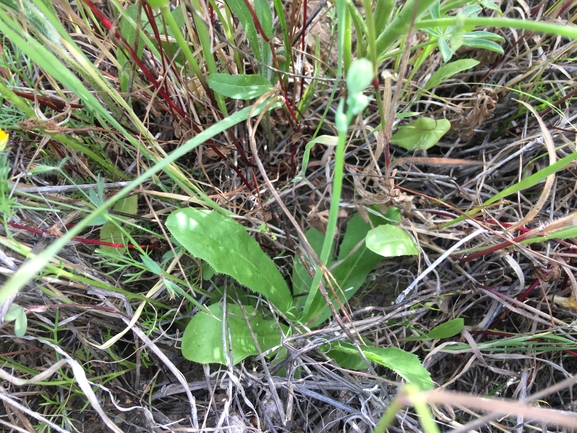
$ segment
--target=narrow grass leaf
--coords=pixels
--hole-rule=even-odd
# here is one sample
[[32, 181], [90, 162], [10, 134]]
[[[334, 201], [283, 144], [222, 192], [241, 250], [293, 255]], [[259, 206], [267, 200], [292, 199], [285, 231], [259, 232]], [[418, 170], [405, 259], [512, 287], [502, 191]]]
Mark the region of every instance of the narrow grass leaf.
[[251, 14], [243, 0], [226, 0], [226, 3], [234, 13], [241, 23], [244, 29], [251, 48], [254, 54], [258, 60], [263, 61], [259, 40], [252, 15]]
[[[292, 279], [293, 287], [293, 292], [295, 296], [295, 304], [301, 307], [304, 305], [306, 298], [305, 294], [307, 294], [313, 279], [309, 272], [309, 270], [302, 261], [299, 255], [295, 255], [293, 265]], [[312, 228], [306, 231], [305, 236], [309, 245], [317, 255], [321, 253], [324, 239], [324, 235], [316, 229]]]

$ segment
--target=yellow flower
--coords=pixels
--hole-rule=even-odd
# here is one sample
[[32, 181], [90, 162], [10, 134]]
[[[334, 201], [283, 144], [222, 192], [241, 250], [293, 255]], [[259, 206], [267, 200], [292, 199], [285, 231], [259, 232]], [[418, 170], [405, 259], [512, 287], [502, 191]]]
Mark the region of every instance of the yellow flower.
[[7, 133], [1, 129], [0, 130], [0, 151], [2, 151], [5, 149], [9, 139], [9, 134]]

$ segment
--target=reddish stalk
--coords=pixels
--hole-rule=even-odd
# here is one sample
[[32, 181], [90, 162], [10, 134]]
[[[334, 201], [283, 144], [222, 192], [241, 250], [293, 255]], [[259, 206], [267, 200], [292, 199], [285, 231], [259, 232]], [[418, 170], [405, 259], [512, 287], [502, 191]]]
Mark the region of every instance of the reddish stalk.
[[[71, 240], [86, 244], [90, 244], [100, 246], [106, 246], [115, 248], [142, 249], [159, 249], [165, 247], [162, 245], [145, 245], [123, 244], [117, 243], [107, 242], [91, 239], [80, 237], [75, 237]], [[48, 238], [58, 238], [58, 237], [42, 230], [29, 227], [19, 224], [11, 222], [7, 222], [8, 225], [14, 228], [24, 230], [28, 232], [32, 233]], [[1, 220], [0, 223], [4, 223]]]

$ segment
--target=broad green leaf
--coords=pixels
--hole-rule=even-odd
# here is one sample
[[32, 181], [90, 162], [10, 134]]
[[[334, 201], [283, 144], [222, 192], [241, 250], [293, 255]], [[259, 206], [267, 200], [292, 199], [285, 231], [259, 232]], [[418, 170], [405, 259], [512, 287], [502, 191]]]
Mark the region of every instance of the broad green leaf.
[[20, 313], [20, 310], [22, 310], [22, 307], [16, 304], [11, 304], [8, 309], [7, 313], [5, 315], [4, 320], [8, 322], [16, 320]]
[[26, 334], [27, 326], [27, 316], [23, 308], [20, 308], [14, 324], [14, 332], [17, 337], [22, 337]]
[[125, 214], [136, 215], [138, 211], [138, 195], [132, 195], [120, 200], [114, 205], [113, 210], [117, 212], [120, 212]]
[[454, 336], [460, 333], [464, 327], [464, 319], [460, 318], [450, 320], [437, 326], [430, 331], [427, 335], [430, 339], [438, 339], [449, 338]]
[[22, 337], [25, 335], [27, 327], [27, 316], [23, 308], [16, 304], [11, 304], [4, 318], [5, 322], [14, 321], [14, 334], [18, 337]]
[[430, 89], [444, 82], [449, 78], [458, 73], [472, 68], [479, 64], [479, 61], [471, 59], [462, 59], [447, 64], [442, 66], [436, 71], [433, 73], [423, 88]]
[[[383, 348], [378, 348], [371, 346], [359, 346], [367, 359], [390, 369], [409, 382], [417, 386], [422, 390], [427, 390], [432, 389], [434, 385], [429, 373], [422, 365], [417, 356], [395, 347]], [[353, 345], [346, 343], [340, 343], [331, 347], [332, 351], [338, 351], [353, 355], [360, 356], [357, 349]]]
[[430, 148], [436, 144], [449, 130], [451, 126], [449, 121], [445, 119], [436, 120], [431, 118], [420, 118], [402, 127], [391, 137], [391, 143], [410, 151], [421, 150], [425, 150]]
[[270, 82], [265, 78], [259, 75], [249, 75], [241, 74], [237, 75], [221, 74], [211, 74], [207, 80], [210, 88], [216, 92], [224, 96], [236, 99], [251, 99], [259, 97], [273, 88]]
[[338, 349], [332, 350], [329, 346], [321, 348], [321, 350], [327, 350], [326, 355], [338, 364], [339, 367], [357, 371], [359, 371], [367, 369], [367, 365], [363, 358], [357, 352], [353, 354], [352, 353], [344, 352]]
[[366, 244], [368, 249], [384, 257], [394, 257], [406, 255], [418, 255], [419, 251], [412, 238], [404, 230], [399, 227], [391, 225], [381, 225], [369, 231], [366, 238]]
[[[106, 222], [100, 230], [100, 239], [102, 242], [123, 243], [125, 242], [125, 234], [117, 222], [108, 219], [105, 217]], [[114, 207], [114, 211], [134, 215], [138, 212], [138, 195], [133, 195], [120, 200]], [[101, 249], [111, 252], [115, 251], [121, 254], [125, 254], [127, 250], [125, 247], [119, 248], [108, 246], [102, 246]]]
[[383, 32], [386, 27], [390, 22], [394, 11], [396, 2], [393, 0], [376, 0], [376, 4], [374, 14], [374, 20], [375, 30], [377, 35]]
[[241, 284], [258, 293], [262, 294], [286, 314], [291, 314], [292, 303], [291, 294], [285, 281], [272, 260], [263, 252], [258, 244], [246, 231], [242, 226], [230, 218], [213, 211], [188, 208], [175, 211], [167, 219], [166, 226], [177, 241], [193, 255], [209, 263], [216, 272], [231, 276]]
[[[223, 340], [223, 312], [220, 304], [214, 304], [208, 307], [209, 312], [201, 311], [194, 316], [187, 326], [182, 339], [182, 352], [184, 357], [194, 362], [206, 364], [211, 363], [227, 364], [228, 353], [222, 351], [226, 342], [228, 352], [228, 334], [226, 340]], [[265, 351], [280, 344], [281, 336], [279, 329], [279, 324], [272, 320], [266, 320], [250, 306], [243, 306], [247, 316], [250, 328], [240, 307], [235, 304], [227, 304], [226, 329], [232, 342], [233, 363], [236, 364], [249, 356], [257, 355], [258, 351], [252, 336], [251, 331], [255, 334], [261, 351]]]
[[[339, 287], [334, 287], [341, 303], [348, 301], [359, 289], [365, 281], [369, 273], [382, 261], [382, 257], [369, 250], [363, 241], [371, 228], [369, 224], [365, 223], [359, 215], [355, 214], [347, 224], [345, 235], [339, 249], [336, 268], [332, 269], [332, 263], [329, 267]], [[332, 315], [331, 310], [321, 293], [317, 293], [316, 298], [312, 301], [308, 317], [302, 318], [311, 328], [319, 325]], [[334, 299], [333, 303], [337, 311], [339, 310], [339, 303]], [[379, 223], [384, 223], [383, 218]], [[332, 300], [334, 297], [330, 291]]]
[[[302, 262], [301, 258], [295, 254], [293, 265], [292, 280], [293, 288], [293, 292], [295, 296], [295, 304], [301, 307], [305, 305], [306, 297], [305, 295], [309, 290], [313, 279], [308, 270]], [[324, 235], [316, 229], [312, 228], [307, 230], [305, 234], [307, 240], [312, 249], [319, 255], [322, 249], [324, 239]], [[313, 266], [314, 264], [309, 263], [309, 266]]]

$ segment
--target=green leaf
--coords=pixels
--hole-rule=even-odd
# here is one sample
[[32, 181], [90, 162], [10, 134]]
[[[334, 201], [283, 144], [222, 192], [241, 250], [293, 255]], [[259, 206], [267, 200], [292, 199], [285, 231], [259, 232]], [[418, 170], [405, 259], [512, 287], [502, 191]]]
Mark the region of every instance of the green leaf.
[[[125, 232], [120, 226], [118, 222], [110, 220], [104, 216], [103, 217], [106, 221], [100, 231], [100, 240], [103, 242], [109, 242], [123, 244], [125, 243]], [[120, 200], [114, 207], [114, 211], [134, 215], [138, 212], [138, 195], [133, 195]], [[127, 252], [127, 248], [124, 247], [120, 248], [109, 246], [102, 246], [99, 248], [114, 254], [118, 253], [123, 255]]]
[[[339, 249], [339, 254], [337, 260], [338, 265], [333, 270], [332, 263], [329, 267], [338, 285], [335, 289], [341, 303], [348, 301], [359, 289], [365, 281], [369, 273], [382, 261], [382, 257], [369, 250], [363, 241], [371, 227], [356, 213], [347, 224], [345, 235]], [[307, 325], [314, 328], [332, 315], [330, 307], [321, 293], [317, 293], [316, 298], [312, 301], [308, 317], [300, 319], [307, 322]], [[340, 308], [335, 298], [331, 295], [336, 311]], [[384, 219], [380, 219], [379, 223], [383, 223]]]
[[23, 308], [20, 308], [14, 324], [14, 332], [17, 337], [22, 337], [26, 334], [27, 326], [27, 316]]
[[450, 320], [437, 326], [430, 331], [427, 335], [430, 339], [438, 339], [449, 338], [454, 336], [458, 334], [463, 330], [464, 326], [464, 319], [460, 318]]
[[273, 88], [270, 82], [265, 78], [259, 75], [251, 75], [241, 74], [237, 75], [221, 74], [211, 74], [207, 80], [210, 88], [221, 95], [235, 99], [250, 99], [259, 97]]
[[114, 205], [113, 210], [117, 212], [120, 212], [125, 214], [136, 215], [138, 211], [138, 195], [131, 195], [131, 196], [124, 198], [120, 200]]
[[154, 9], [160, 8], [162, 7], [166, 7], [169, 5], [169, 1], [167, 0], [147, 0], [148, 4]]
[[262, 29], [267, 38], [271, 39], [273, 32], [273, 19], [271, 11], [269, 2], [266, 0], [255, 0], [254, 3], [254, 8]]
[[[298, 255], [295, 255], [293, 265], [292, 280], [293, 288], [293, 292], [295, 296], [295, 304], [301, 307], [305, 305], [306, 298], [305, 294], [309, 291], [313, 278], [303, 263]], [[319, 231], [317, 229], [311, 228], [304, 234], [309, 244], [318, 256], [322, 249], [324, 239], [324, 235]]]
[[304, 153], [302, 163], [301, 175], [294, 178], [291, 182], [298, 182], [306, 178], [306, 171], [310, 157], [310, 152], [313, 146], [319, 143], [328, 146], [336, 146], [338, 142], [338, 137], [325, 135], [320, 135], [306, 144]]
[[322, 350], [329, 349], [326, 353], [327, 356], [337, 363], [339, 367], [357, 371], [363, 370], [367, 368], [367, 364], [357, 351], [355, 354], [341, 351], [339, 349], [333, 350], [327, 346], [320, 349]]
[[[184, 357], [194, 362], [206, 364], [211, 363], [227, 364], [228, 353], [224, 352], [223, 348], [226, 342], [228, 352], [228, 338], [223, 341], [223, 326], [222, 319], [223, 313], [220, 304], [214, 304], [208, 307], [209, 312], [201, 311], [194, 316], [189, 323], [183, 335], [182, 342], [182, 352]], [[227, 324], [226, 329], [232, 343], [233, 364], [237, 364], [248, 356], [257, 355], [258, 351], [251, 333], [251, 328], [257, 339], [261, 351], [265, 351], [280, 344], [281, 336], [278, 324], [271, 320], [266, 320], [250, 306], [243, 306], [248, 317], [249, 327], [240, 306], [234, 304], [227, 304]]]
[[[432, 389], [434, 385], [429, 373], [422, 365], [417, 356], [395, 347], [383, 348], [378, 348], [371, 346], [359, 346], [367, 359], [390, 369], [409, 382], [417, 386], [422, 390], [427, 390]], [[334, 351], [338, 351], [361, 357], [360, 356], [357, 349], [353, 345], [346, 343], [341, 343], [330, 348]]]
[[453, 51], [449, 45], [449, 43], [444, 38], [440, 38], [438, 41], [438, 46], [442, 56], [444, 62], [448, 62], [452, 57], [453, 55]]
[[[137, 33], [137, 27], [135, 23], [141, 23], [146, 22], [146, 15], [141, 6], [141, 5], [134, 4], [127, 7], [122, 13], [119, 28], [121, 34], [129, 46], [133, 47], [138, 57], [141, 58], [144, 45], [143, 37], [138, 37], [138, 43], [135, 44]], [[128, 92], [130, 84], [131, 74], [130, 67], [131, 69], [132, 60], [127, 56], [123, 50], [118, 50], [117, 55], [117, 60], [121, 66], [119, 70], [119, 78], [122, 92]], [[138, 15], [140, 11], [140, 18]]]
[[162, 269], [158, 263], [154, 260], [147, 256], [142, 254], [140, 254], [140, 259], [141, 257], [142, 262], [148, 270], [156, 275], [162, 275], [163, 273]]
[[479, 39], [492, 40], [501, 42], [505, 42], [505, 39], [501, 36], [492, 32], [482, 31], [474, 31], [472, 32], [468, 32], [463, 35], [464, 40], [465, 39]]
[[488, 40], [478, 39], [464, 39], [463, 45], [474, 48], [483, 49], [499, 53], [503, 55], [504, 51], [501, 46], [494, 42]]
[[259, 40], [253, 18], [247, 6], [243, 0], [226, 0], [226, 3], [234, 13], [233, 15], [240, 21], [244, 29], [251, 48], [254, 54], [258, 60], [263, 61]]
[[440, 84], [457, 73], [470, 69], [474, 67], [479, 64], [479, 61], [471, 59], [462, 59], [447, 64], [441, 67], [433, 73], [423, 88], [427, 89], [431, 89]]
[[396, 2], [393, 0], [376, 0], [376, 4], [374, 14], [374, 19], [375, 31], [377, 35], [383, 32], [384, 30], [390, 22], [394, 11]]
[[391, 143], [410, 151], [421, 150], [425, 150], [430, 148], [436, 144], [449, 130], [451, 126], [449, 121], [445, 119], [436, 120], [429, 118], [420, 118], [402, 127], [391, 137]]
[[577, 238], [577, 226], [573, 225], [554, 231], [551, 233], [544, 236], [538, 236], [531, 238], [523, 240], [519, 243], [523, 244], [527, 244], [543, 242], [554, 239], [558, 239], [560, 240], [564, 239]]
[[24, 309], [20, 306], [16, 304], [11, 304], [4, 318], [5, 322], [14, 321], [14, 334], [18, 337], [22, 337], [25, 335], [27, 328], [27, 316]]
[[500, 15], [502, 16], [503, 14], [499, 5], [498, 5], [494, 2], [490, 0], [481, 0], [480, 3], [486, 8], [492, 10], [496, 12]]
[[391, 225], [381, 225], [369, 231], [366, 238], [366, 244], [368, 249], [384, 257], [395, 257], [405, 255], [418, 255], [419, 251], [412, 238], [404, 230], [399, 227]]
[[4, 320], [8, 322], [16, 320], [22, 309], [23, 308], [16, 304], [11, 304], [8, 309], [7, 313], [5, 315]]
[[188, 208], [175, 211], [167, 219], [166, 226], [177, 241], [193, 255], [207, 262], [218, 273], [229, 275], [248, 288], [267, 297], [270, 301], [286, 314], [291, 314], [292, 304], [291, 294], [285, 281], [272, 260], [263, 252], [258, 244], [246, 231], [242, 226], [230, 218], [213, 211]]

